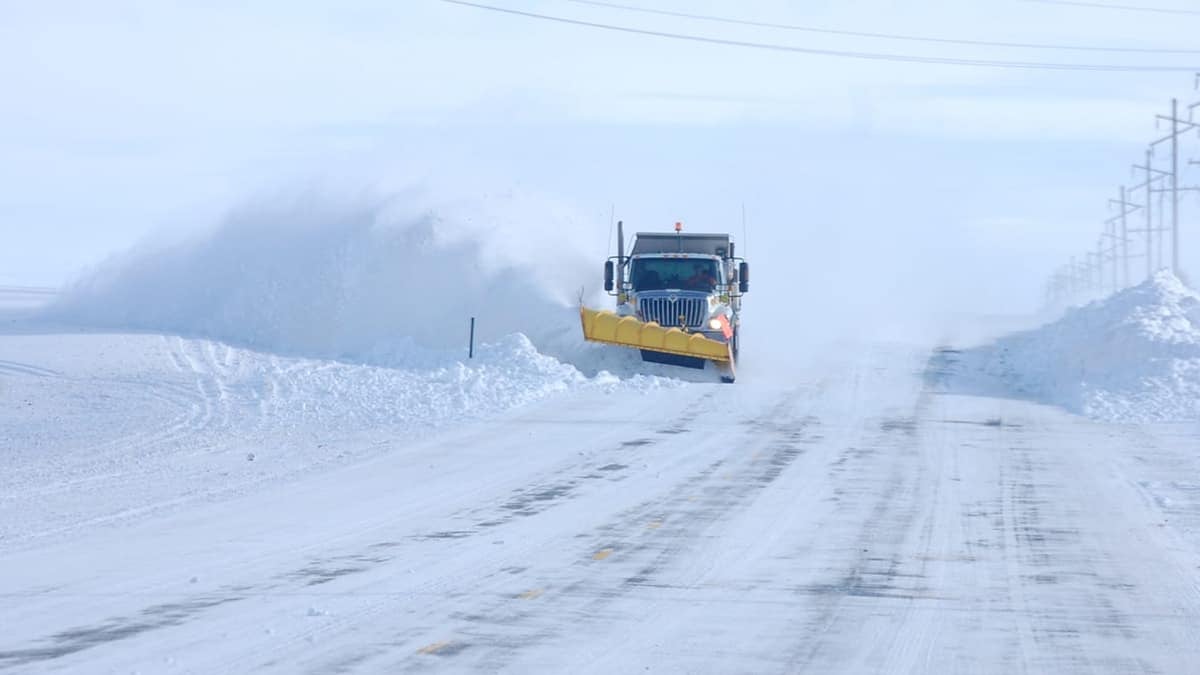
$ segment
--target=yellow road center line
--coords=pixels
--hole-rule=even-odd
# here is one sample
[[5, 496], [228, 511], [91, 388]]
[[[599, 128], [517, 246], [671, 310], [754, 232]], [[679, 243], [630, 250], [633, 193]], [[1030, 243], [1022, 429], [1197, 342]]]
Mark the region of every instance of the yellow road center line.
[[648, 529], [659, 529], [662, 525], [662, 521], [652, 521], [646, 525]]
[[424, 646], [417, 650], [418, 654], [430, 655], [435, 654], [444, 649], [452, 644], [452, 641], [440, 641]]
[[526, 600], [530, 600], [538, 598], [545, 592], [541, 589], [532, 589], [522, 593], [518, 595], [518, 599]]
[[613, 550], [610, 548], [605, 548], [598, 551], [593, 555], [593, 560], [603, 560], [607, 558], [612, 554]]

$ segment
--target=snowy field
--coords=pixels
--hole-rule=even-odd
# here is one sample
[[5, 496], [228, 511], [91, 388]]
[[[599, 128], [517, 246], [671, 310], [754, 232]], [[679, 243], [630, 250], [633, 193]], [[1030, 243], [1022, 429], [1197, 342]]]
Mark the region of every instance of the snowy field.
[[[1116, 422], [1084, 416], [1021, 382], [1063, 380], [1050, 365], [1012, 356], [1035, 332], [968, 349], [874, 342], [829, 344], [768, 370], [748, 351], [746, 373], [736, 386], [585, 372], [541, 354], [520, 336], [497, 339], [469, 364], [457, 352], [412, 350], [386, 366], [282, 354], [167, 333], [69, 330], [10, 313], [0, 340], [0, 598], [0, 672], [400, 672], [414, 670], [538, 672], [1190, 672], [1200, 657], [1200, 437], [1194, 417]], [[1161, 312], [1160, 295], [1132, 306], [1091, 308], [1108, 316]], [[1048, 328], [1063, 337], [1080, 315]], [[1170, 341], [1192, 329], [1172, 318]], [[1003, 347], [1005, 371], [988, 370]], [[1109, 385], [1108, 397], [1140, 392]]]
[[484, 347], [470, 365], [424, 352], [419, 365], [388, 368], [276, 356], [237, 348], [208, 340], [144, 334], [33, 334], [0, 336], [0, 427], [3, 431], [6, 469], [0, 479], [5, 516], [0, 523], [0, 544], [19, 547], [26, 539], [76, 535], [79, 528], [257, 490], [261, 486], [319, 468], [366, 458], [404, 445], [448, 424], [460, 425], [560, 393], [576, 390], [629, 391], [673, 385], [657, 378], [585, 378], [576, 369], [537, 353], [520, 337]]

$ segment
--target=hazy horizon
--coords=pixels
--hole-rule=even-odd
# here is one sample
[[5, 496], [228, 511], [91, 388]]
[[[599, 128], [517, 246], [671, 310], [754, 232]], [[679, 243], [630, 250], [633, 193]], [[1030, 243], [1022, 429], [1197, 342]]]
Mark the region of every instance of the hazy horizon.
[[[798, 267], [807, 286], [838, 274], [850, 294], [884, 294], [880, 301], [951, 311], [1028, 312], [1038, 307], [1045, 278], [1060, 264], [1091, 249], [1120, 182], [1137, 182], [1130, 172], [1172, 98], [1192, 95], [1191, 73], [1021, 70], [855, 60], [684, 42], [566, 25], [435, 2], [404, 4], [369, 2], [329, 10], [310, 3], [176, 8], [128, 1], [100, 8], [74, 2], [5, 9], [1, 71], [16, 104], [0, 112], [0, 174], [8, 188], [0, 199], [0, 220], [11, 243], [0, 254], [0, 284], [59, 285], [150, 236], [218, 227], [228, 212], [278, 194], [399, 195], [417, 209], [472, 203], [455, 217], [485, 218], [490, 203], [516, 193], [529, 210], [508, 220], [511, 239], [556, 236], [600, 258], [611, 210], [638, 229], [661, 229], [680, 219], [690, 228], [740, 232], [743, 203], [750, 218], [746, 251], [758, 266], [760, 283], [783, 284]], [[914, 11], [879, 1], [857, 10], [827, 2], [800, 9], [783, 2], [645, 4], [657, 8], [833, 29], [974, 40], [1143, 48], [1186, 48], [1191, 17], [1013, 0], [977, 7], [939, 1]], [[559, 0], [498, 5], [587, 21], [775, 44], [955, 58], [1180, 66], [1200, 62], [1200, 54], [1007, 49], [829, 35], [685, 19]], [[1185, 271], [1200, 261], [1188, 248], [1194, 200], [1183, 207]]]

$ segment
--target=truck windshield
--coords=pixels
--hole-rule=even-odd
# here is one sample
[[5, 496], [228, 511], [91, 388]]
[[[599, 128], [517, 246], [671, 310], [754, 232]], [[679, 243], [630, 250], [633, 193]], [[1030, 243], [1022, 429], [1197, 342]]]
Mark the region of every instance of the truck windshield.
[[687, 258], [640, 258], [632, 261], [631, 279], [635, 290], [639, 291], [672, 289], [710, 292], [715, 289], [719, 278], [717, 261], [709, 259]]

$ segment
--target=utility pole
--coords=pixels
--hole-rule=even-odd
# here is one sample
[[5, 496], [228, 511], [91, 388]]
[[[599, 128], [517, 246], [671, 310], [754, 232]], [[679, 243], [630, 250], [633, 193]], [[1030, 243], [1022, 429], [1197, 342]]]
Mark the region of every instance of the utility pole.
[[1115, 224], [1109, 224], [1106, 234], [1109, 238], [1111, 243], [1110, 253], [1112, 290], [1114, 294], [1119, 290], [1118, 279], [1118, 267], [1117, 263], [1118, 257], [1118, 243], [1116, 239], [1116, 229]]
[[1143, 183], [1134, 187], [1134, 189], [1145, 188], [1145, 203], [1144, 207], [1145, 221], [1144, 231], [1146, 238], [1146, 275], [1147, 279], [1151, 278], [1155, 269], [1155, 258], [1154, 233], [1158, 231], [1158, 264], [1161, 265], [1162, 257], [1162, 245], [1163, 241], [1161, 228], [1156, 228], [1153, 221], [1154, 215], [1152, 205], [1153, 194], [1163, 192], [1154, 188], [1154, 183], [1171, 175], [1167, 172], [1152, 167], [1153, 151], [1148, 148], [1145, 155], [1145, 165], [1133, 164], [1134, 170], [1144, 170], [1145, 179]]
[[1124, 286], [1129, 286], [1129, 264], [1127, 215], [1128, 215], [1125, 186], [1121, 186], [1120, 190], [1121, 210], [1121, 238], [1123, 277], [1122, 281]]
[[1058, 269], [1053, 276], [1052, 280], [1054, 292], [1053, 297], [1055, 305], [1063, 305], [1070, 301], [1071, 295], [1071, 277], [1072, 271], [1069, 266], [1064, 266]]
[[[1157, 115], [1156, 119], [1170, 123], [1170, 133], [1150, 143], [1146, 150], [1144, 165], [1133, 164], [1135, 170], [1144, 171], [1144, 182], [1132, 187], [1120, 186], [1117, 200], [1109, 200], [1110, 206], [1115, 203], [1120, 209], [1119, 214], [1106, 220], [1094, 252], [1088, 250], [1081, 264], [1074, 256], [1066, 270], [1055, 273], [1047, 282], [1047, 297], [1052, 300], [1065, 290], [1068, 295], [1081, 290], [1103, 294], [1105, 290], [1105, 263], [1111, 263], [1111, 285], [1114, 294], [1130, 284], [1130, 260], [1137, 256], [1130, 253], [1130, 234], [1145, 232], [1146, 278], [1152, 278], [1156, 267], [1164, 270], [1164, 239], [1168, 228], [1171, 236], [1169, 268], [1174, 275], [1181, 276], [1180, 192], [1200, 191], [1200, 186], [1180, 187], [1180, 136], [1193, 130], [1200, 130], [1200, 121], [1195, 120], [1195, 112], [1200, 106], [1200, 101], [1187, 106], [1187, 119], [1180, 118], [1179, 99], [1171, 98], [1170, 116]], [[1170, 171], [1161, 170], [1153, 166], [1155, 147], [1170, 141]], [[1166, 222], [1166, 211], [1161, 201], [1156, 215], [1152, 201], [1156, 194], [1170, 197], [1170, 223]], [[1145, 227], [1140, 229], [1131, 228], [1128, 218], [1140, 207], [1144, 211]], [[1130, 192], [1145, 188], [1144, 204], [1129, 201]], [[1187, 166], [1200, 165], [1197, 160], [1187, 159]], [[1196, 88], [1200, 90], [1200, 71], [1196, 75]], [[1158, 180], [1165, 184], [1162, 188], [1155, 187]], [[1112, 244], [1106, 249], [1105, 239]]]
[[1169, 189], [1171, 204], [1172, 260], [1171, 269], [1176, 275], [1180, 275], [1179, 260], [1179, 244], [1178, 199], [1178, 139], [1181, 134], [1192, 129], [1200, 128], [1200, 126], [1190, 120], [1183, 120], [1178, 117], [1178, 99], [1172, 98], [1171, 117], [1157, 116], [1158, 120], [1163, 120], [1171, 123], [1171, 133], [1167, 136], [1151, 143], [1151, 147], [1170, 140], [1171, 146], [1171, 169], [1169, 173], [1171, 180]]
[[[1160, 197], [1158, 214], [1157, 215], [1158, 220], [1157, 227], [1157, 262], [1156, 266], [1157, 270], [1162, 270], [1166, 269], [1164, 262], [1164, 243], [1166, 228], [1164, 218], [1164, 210], [1162, 201]], [[1167, 191], [1163, 189], [1160, 194]]]
[[[1152, 159], [1152, 150], [1147, 149], [1146, 154], [1146, 206], [1147, 258], [1147, 279], [1153, 278], [1153, 239], [1154, 229], [1152, 217], [1152, 200], [1153, 186], [1152, 173], [1154, 170], [1151, 165]], [[1161, 234], [1160, 236], [1160, 252], [1161, 250]]]
[[[1107, 220], [1106, 224], [1115, 226], [1119, 221], [1120, 225], [1120, 233], [1119, 240], [1121, 245], [1122, 275], [1122, 287], [1127, 287], [1131, 284], [1130, 273], [1130, 261], [1132, 257], [1129, 251], [1129, 233], [1141, 230], [1131, 230], [1128, 225], [1128, 216], [1137, 210], [1143, 208], [1140, 204], [1128, 201], [1128, 189], [1125, 185], [1119, 188], [1119, 200], [1109, 200], [1110, 206], [1117, 205], [1120, 209], [1120, 214]], [[1149, 265], [1147, 262], [1147, 275], [1150, 276]], [[1147, 256], [1149, 249], [1149, 239], [1147, 239]]]
[[1180, 272], [1179, 265], [1179, 234], [1178, 211], [1178, 105], [1178, 99], [1173, 98], [1172, 103], [1171, 124], [1172, 122], [1171, 145], [1172, 166], [1171, 173], [1171, 199], [1172, 221], [1172, 272], [1178, 276]]

